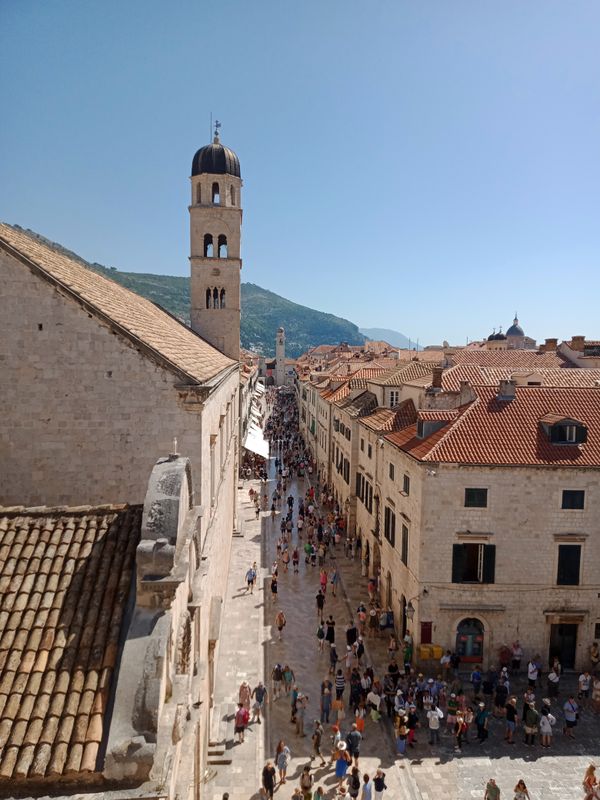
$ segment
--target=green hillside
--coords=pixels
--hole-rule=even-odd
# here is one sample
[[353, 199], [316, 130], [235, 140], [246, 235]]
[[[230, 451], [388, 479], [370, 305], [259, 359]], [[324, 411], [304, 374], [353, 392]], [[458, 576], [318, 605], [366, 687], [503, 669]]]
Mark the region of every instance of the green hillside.
[[[276, 330], [280, 325], [286, 329], [286, 354], [290, 357], [296, 357], [311, 347], [321, 344], [336, 344], [343, 341], [349, 344], [363, 344], [365, 339], [356, 325], [344, 319], [294, 303], [276, 294], [250, 283], [241, 283], [242, 312], [241, 323], [241, 343], [243, 347], [268, 356], [274, 355]], [[115, 268], [88, 262], [72, 251], [28, 229], [26, 232], [90, 268], [156, 303], [189, 325], [190, 289], [188, 277], [122, 272]]]

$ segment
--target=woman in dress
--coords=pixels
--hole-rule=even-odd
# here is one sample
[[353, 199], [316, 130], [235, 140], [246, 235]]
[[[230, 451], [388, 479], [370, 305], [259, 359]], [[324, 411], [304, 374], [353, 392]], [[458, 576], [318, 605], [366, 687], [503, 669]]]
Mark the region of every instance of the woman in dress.
[[341, 788], [344, 783], [345, 778], [351, 758], [347, 751], [347, 746], [345, 741], [338, 741], [337, 748], [334, 754], [335, 768], [335, 774], [338, 781], [338, 788]]
[[286, 783], [286, 777], [287, 771], [291, 757], [291, 753], [288, 747], [283, 740], [280, 740], [277, 746], [276, 753], [276, 762], [279, 773], [280, 783], [282, 784]]

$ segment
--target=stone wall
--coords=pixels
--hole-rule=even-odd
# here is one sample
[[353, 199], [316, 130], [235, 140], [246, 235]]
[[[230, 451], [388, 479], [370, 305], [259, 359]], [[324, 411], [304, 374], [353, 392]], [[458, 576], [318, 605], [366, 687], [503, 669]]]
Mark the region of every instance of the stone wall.
[[218, 435], [218, 419], [237, 390], [237, 371], [209, 398], [207, 414], [192, 391], [184, 394], [176, 389], [177, 377], [95, 317], [5, 253], [0, 254], [3, 289], [0, 304], [0, 356], [2, 360], [2, 385], [0, 393], [0, 501], [5, 505], [143, 503], [148, 477], [157, 458], [172, 451], [174, 437], [178, 442], [178, 450], [189, 457], [195, 474], [202, 475], [202, 487], [195, 501], [204, 503], [208, 480], [202, 467], [209, 463], [209, 436], [203, 436], [203, 425]]

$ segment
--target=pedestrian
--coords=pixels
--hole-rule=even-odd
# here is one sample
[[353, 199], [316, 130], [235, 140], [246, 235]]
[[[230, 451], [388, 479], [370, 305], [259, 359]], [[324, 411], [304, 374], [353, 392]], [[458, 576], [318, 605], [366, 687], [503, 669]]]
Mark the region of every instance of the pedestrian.
[[358, 729], [357, 723], [353, 723], [349, 732], [346, 737], [346, 743], [348, 752], [353, 759], [356, 767], [359, 767], [360, 745], [361, 747], [362, 736]]
[[289, 695], [293, 685], [295, 681], [295, 675], [292, 669], [286, 664], [283, 669], [283, 679], [284, 687], [286, 695]]
[[470, 679], [473, 689], [473, 693], [475, 699], [478, 696], [481, 688], [482, 680], [482, 676], [479, 667], [475, 666], [472, 671]]
[[484, 800], [500, 800], [500, 790], [496, 783], [495, 778], [490, 778], [487, 783], [484, 798]]
[[462, 712], [458, 712], [456, 716], [456, 720], [454, 724], [453, 731], [455, 743], [455, 752], [462, 753], [462, 746], [463, 736], [465, 728], [465, 724]]
[[530, 796], [525, 783], [523, 779], [520, 779], [514, 789], [514, 800], [530, 800]]
[[579, 707], [573, 695], [570, 695], [563, 706], [563, 710], [565, 721], [565, 725], [563, 728], [563, 733], [569, 738], [574, 738], [574, 729], [577, 724], [579, 713]]
[[585, 670], [579, 677], [578, 682], [579, 689], [578, 698], [580, 701], [582, 709], [588, 705], [590, 694], [592, 679], [589, 671]]
[[256, 572], [256, 561], [248, 570], [246, 574], [246, 578], [247, 586], [246, 591], [252, 593], [255, 585], [257, 573]]
[[325, 595], [321, 587], [319, 589], [316, 596], [316, 602], [317, 616], [322, 619], [325, 600]]
[[592, 688], [592, 704], [594, 712], [596, 715], [600, 714], [600, 678], [596, 674], [593, 679]]
[[559, 693], [559, 689], [560, 673], [553, 667], [550, 671], [547, 676], [547, 691], [549, 697], [557, 697]]
[[[292, 559], [293, 573], [295, 574], [299, 573], [299, 552], [298, 547], [294, 547], [292, 554]], [[301, 526], [299, 521], [298, 525]], [[299, 530], [300, 531], [300, 526]]]
[[395, 660], [396, 658], [399, 647], [398, 642], [394, 633], [391, 633], [388, 645], [388, 653], [390, 660]]
[[400, 713], [397, 718], [397, 724], [395, 729], [396, 743], [396, 754], [403, 756], [406, 751], [406, 742], [408, 734], [408, 730], [406, 726], [406, 718], [403, 713]]
[[373, 783], [369, 776], [366, 772], [363, 776], [363, 782], [362, 787], [361, 800], [373, 800]]
[[278, 630], [278, 636], [280, 642], [282, 638], [282, 632], [287, 622], [284, 612], [280, 609], [275, 618], [275, 624]]
[[234, 721], [234, 733], [238, 735], [238, 743], [244, 743], [244, 733], [249, 721], [249, 713], [247, 708], [239, 701]]
[[584, 800], [592, 800], [595, 794], [596, 788], [598, 785], [597, 779], [595, 774], [596, 766], [590, 763], [586, 770], [583, 781], [583, 787], [585, 792], [585, 796]]
[[556, 718], [550, 713], [548, 705], [544, 703], [540, 714], [539, 723], [539, 728], [541, 736], [541, 743], [542, 747], [549, 748], [552, 742], [553, 728], [556, 722]]
[[336, 667], [338, 660], [338, 656], [336, 648], [334, 643], [330, 643], [330, 672], [332, 675], [335, 674]]
[[476, 714], [475, 719], [477, 730], [477, 737], [481, 745], [488, 739], [489, 712], [485, 707], [485, 703], [480, 702], [478, 706], [478, 710]]
[[374, 800], [383, 800], [383, 793], [387, 786], [385, 783], [385, 774], [379, 767], [376, 771], [375, 776], [373, 780], [374, 796]]
[[600, 648], [597, 642], [593, 642], [590, 648], [590, 654], [591, 672], [595, 675], [598, 671], [600, 664]]
[[268, 701], [268, 693], [262, 682], [259, 681], [257, 685], [253, 690], [251, 696], [254, 700], [252, 707], [253, 714], [252, 718], [252, 722], [256, 721], [259, 724], [261, 724], [261, 713], [265, 705]]
[[278, 663], [274, 665], [271, 675], [273, 695], [273, 699], [276, 701], [282, 692], [283, 672], [283, 668], [281, 664]]
[[304, 738], [306, 735], [304, 731], [304, 725], [306, 710], [308, 703], [308, 697], [300, 691], [297, 696], [295, 715], [296, 733], [299, 737]]
[[537, 732], [539, 723], [539, 715], [535, 707], [535, 703], [531, 702], [525, 710], [523, 718], [524, 731], [525, 735], [524, 739], [526, 746], [533, 746], [535, 742], [535, 736]]
[[325, 639], [325, 625], [323, 620], [321, 619], [317, 628], [316, 635], [318, 642], [319, 651], [322, 652], [323, 650]]
[[325, 800], [326, 796], [325, 790], [322, 786], [318, 786], [314, 793], [313, 794], [313, 799], [311, 800]]
[[269, 800], [273, 800], [276, 780], [276, 771], [271, 761], [268, 761], [262, 771], [262, 785], [265, 797]]
[[539, 673], [539, 669], [538, 664], [534, 656], [528, 663], [527, 669], [528, 679], [528, 685], [530, 688], [534, 688], [536, 684], [538, 677]]
[[347, 771], [352, 759], [351, 755], [347, 751], [347, 745], [345, 741], [339, 741], [333, 755], [333, 759], [335, 762], [335, 775], [338, 780], [338, 788], [341, 788], [344, 782]]
[[325, 621], [326, 631], [326, 641], [333, 645], [335, 641], [335, 621], [331, 613]]
[[320, 720], [316, 719], [314, 722], [314, 728], [312, 737], [313, 753], [311, 760], [314, 758], [319, 757], [321, 761], [321, 766], [325, 765], [325, 761], [322, 755], [321, 750], [322, 737], [324, 732], [323, 726]]
[[239, 687], [238, 700], [246, 709], [250, 710], [251, 702], [251, 691], [249, 683], [245, 679]]
[[441, 721], [443, 717], [443, 713], [434, 702], [431, 708], [427, 713], [427, 717], [429, 730], [429, 744], [432, 746], [439, 743], [439, 733]]
[[517, 698], [513, 696], [507, 703], [505, 710], [506, 715], [505, 740], [508, 744], [514, 744], [514, 735], [518, 721], [517, 708]]
[[361, 785], [360, 773], [357, 767], [353, 766], [350, 775], [348, 779], [348, 791], [349, 795], [352, 800], [356, 800], [358, 797], [360, 791]]
[[278, 591], [278, 583], [276, 574], [272, 574], [271, 581], [271, 594], [272, 600], [274, 603], [277, 599]]
[[286, 779], [287, 771], [291, 757], [291, 752], [288, 746], [285, 744], [284, 740], [279, 740], [276, 750], [276, 762], [279, 773], [280, 783], [282, 784], [286, 783]]
[[341, 667], [337, 672], [335, 679], [336, 700], [342, 700], [345, 687], [345, 679]]
[[313, 776], [310, 773], [310, 765], [305, 765], [300, 777], [300, 788], [302, 792], [303, 800], [312, 800], [312, 788], [314, 780]]
[[337, 590], [339, 582], [339, 574], [337, 568], [338, 567], [334, 567], [330, 577], [332, 596], [336, 597]]

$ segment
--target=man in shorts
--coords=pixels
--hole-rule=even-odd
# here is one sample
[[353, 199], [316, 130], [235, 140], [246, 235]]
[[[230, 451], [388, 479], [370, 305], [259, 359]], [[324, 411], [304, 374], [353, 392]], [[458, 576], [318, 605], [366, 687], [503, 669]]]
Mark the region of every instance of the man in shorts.
[[252, 595], [255, 584], [257, 575], [256, 570], [256, 561], [248, 570], [246, 574], [247, 590], [245, 591], [249, 591]]
[[252, 722], [256, 721], [259, 724], [261, 724], [261, 713], [263, 710], [265, 705], [268, 701], [268, 693], [266, 688], [260, 680], [257, 685], [253, 690], [251, 694], [251, 699], [253, 699], [252, 711], [253, 713]]

